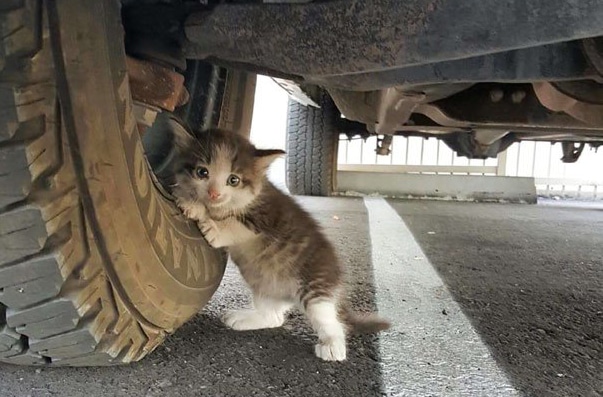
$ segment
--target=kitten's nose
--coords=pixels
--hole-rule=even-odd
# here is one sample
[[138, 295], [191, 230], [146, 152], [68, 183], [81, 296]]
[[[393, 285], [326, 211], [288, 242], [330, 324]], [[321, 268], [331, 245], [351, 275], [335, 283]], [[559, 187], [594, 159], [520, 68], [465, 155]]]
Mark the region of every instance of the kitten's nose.
[[216, 190], [212, 189], [209, 189], [208, 194], [209, 198], [214, 201], [218, 199], [220, 197], [220, 193]]

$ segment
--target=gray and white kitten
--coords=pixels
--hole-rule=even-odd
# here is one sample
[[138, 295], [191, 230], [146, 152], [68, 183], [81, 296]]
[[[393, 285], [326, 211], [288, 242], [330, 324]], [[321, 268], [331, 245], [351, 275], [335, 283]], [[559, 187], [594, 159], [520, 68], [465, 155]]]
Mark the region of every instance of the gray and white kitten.
[[333, 247], [312, 217], [299, 206], [293, 198], [283, 193], [267, 180], [266, 172], [271, 162], [285, 153], [280, 150], [259, 150], [246, 139], [236, 134], [218, 130], [206, 131], [194, 137], [181, 128], [176, 135], [175, 140], [180, 152], [173, 170], [172, 193], [186, 216], [196, 221], [209, 244], [214, 247], [225, 247], [253, 293], [253, 308], [225, 312], [222, 318], [225, 325], [235, 330], [249, 330], [278, 327], [284, 323], [287, 310], [297, 305], [307, 317], [318, 336], [319, 341], [315, 348], [316, 355], [324, 360], [337, 361], [346, 359], [346, 334], [353, 332], [376, 332], [389, 328], [389, 323], [373, 314], [362, 316], [351, 311], [348, 307], [344, 283], [344, 272]]

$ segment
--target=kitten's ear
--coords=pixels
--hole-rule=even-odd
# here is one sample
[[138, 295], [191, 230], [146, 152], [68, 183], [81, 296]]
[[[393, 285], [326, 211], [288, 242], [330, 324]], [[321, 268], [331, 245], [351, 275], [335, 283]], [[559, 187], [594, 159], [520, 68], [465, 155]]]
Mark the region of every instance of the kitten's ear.
[[279, 157], [285, 154], [285, 151], [277, 149], [255, 149], [254, 155], [256, 168], [261, 171], [265, 171], [269, 167], [271, 163]]

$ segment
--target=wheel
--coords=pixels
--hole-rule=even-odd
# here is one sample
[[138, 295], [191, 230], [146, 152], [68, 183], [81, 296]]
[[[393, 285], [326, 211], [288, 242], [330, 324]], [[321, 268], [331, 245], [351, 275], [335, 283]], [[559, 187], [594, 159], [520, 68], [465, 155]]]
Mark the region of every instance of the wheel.
[[111, 0], [88, 1], [72, 0], [51, 1], [9, 0], [0, 4], [0, 27], [2, 34], [0, 45], [0, 106], [0, 361], [9, 363], [84, 366], [123, 363], [138, 360], [158, 346], [164, 338], [197, 312], [208, 301], [220, 282], [225, 266], [225, 255], [208, 247], [195, 225], [185, 220], [157, 185], [149, 171], [133, 114], [125, 64], [119, 3]]
[[287, 146], [287, 182], [288, 188], [292, 194], [301, 195], [328, 196], [335, 190], [336, 182], [337, 151], [339, 138], [338, 127], [341, 116], [335, 104], [326, 92], [321, 92], [319, 101], [320, 108], [305, 106], [290, 99], [288, 109]]

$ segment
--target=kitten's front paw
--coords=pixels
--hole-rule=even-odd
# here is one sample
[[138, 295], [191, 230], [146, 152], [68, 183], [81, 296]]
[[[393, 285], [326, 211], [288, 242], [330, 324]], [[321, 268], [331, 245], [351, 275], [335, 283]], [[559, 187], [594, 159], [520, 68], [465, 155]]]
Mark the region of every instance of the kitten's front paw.
[[316, 356], [326, 361], [342, 361], [346, 359], [346, 344], [345, 339], [336, 339], [326, 343], [321, 342], [315, 346], [315, 350]]
[[194, 204], [190, 202], [178, 199], [177, 198], [176, 203], [183, 213], [187, 218], [195, 220], [200, 221], [207, 219], [208, 215], [207, 209], [204, 205], [200, 204]]
[[214, 248], [218, 248], [222, 246], [219, 239], [219, 232], [216, 224], [213, 220], [209, 219], [198, 223], [198, 225], [203, 235], [209, 244]]

